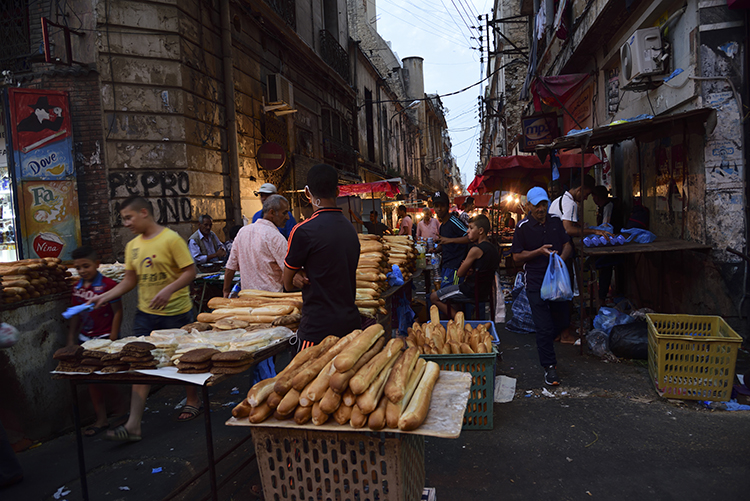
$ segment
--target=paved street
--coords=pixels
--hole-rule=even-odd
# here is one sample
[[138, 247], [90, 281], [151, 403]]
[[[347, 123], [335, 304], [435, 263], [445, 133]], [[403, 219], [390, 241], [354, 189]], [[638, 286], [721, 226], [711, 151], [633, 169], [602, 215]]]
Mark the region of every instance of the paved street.
[[[555, 398], [540, 396], [542, 388], [533, 337], [501, 331], [503, 358], [498, 372], [518, 379], [516, 397], [510, 404], [495, 404], [493, 431], [467, 431], [457, 440], [426, 439], [426, 485], [436, 487], [439, 500], [648, 499], [746, 499], [750, 488], [748, 461], [750, 455], [750, 412], [709, 411], [694, 403], [672, 403], [658, 398], [649, 384], [645, 363], [605, 363], [588, 355], [581, 356], [577, 347], [557, 345], [562, 386], [554, 391]], [[161, 499], [205, 465], [204, 423], [201, 418], [186, 424], [172, 421], [175, 407], [185, 394], [180, 387], [164, 387], [150, 397], [144, 425], [144, 441], [120, 446], [97, 438], [85, 440], [91, 500]], [[24, 483], [2, 492], [2, 500], [50, 500], [59, 487], [65, 486], [72, 491], [62, 499], [81, 500], [75, 449], [75, 436], [71, 433], [19, 454], [26, 476]], [[217, 457], [247, 435], [245, 430], [223, 426], [232, 407], [217, 405], [211, 409]], [[246, 499], [248, 486], [257, 481], [254, 464], [244, 468], [221, 489], [221, 500]], [[236, 402], [240, 396], [231, 394], [233, 386], [247, 391], [247, 375], [212, 390], [216, 402]], [[227, 472], [244, 462], [252, 449], [249, 440], [219, 466], [220, 483]], [[196, 500], [209, 493], [206, 475], [176, 499]], [[739, 366], [745, 367], [749, 364], [744, 354]]]

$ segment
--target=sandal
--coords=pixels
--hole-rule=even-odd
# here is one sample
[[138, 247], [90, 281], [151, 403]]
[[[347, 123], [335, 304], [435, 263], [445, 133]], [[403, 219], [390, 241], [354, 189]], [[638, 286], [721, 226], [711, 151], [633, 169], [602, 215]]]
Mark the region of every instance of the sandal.
[[[190, 405], [186, 405], [175, 415], [175, 420], [179, 422], [187, 422], [192, 420], [199, 416], [203, 411], [202, 405], [200, 408]], [[189, 417], [187, 418], [180, 419], [181, 414], [189, 414]]]
[[260, 484], [252, 484], [248, 492], [248, 494], [254, 498], [255, 499], [263, 501], [264, 499], [262, 485]]
[[85, 429], [83, 433], [83, 435], [87, 437], [91, 437], [95, 436], [109, 428], [109, 424], [100, 427], [98, 426], [91, 426]]
[[108, 433], [103, 437], [107, 440], [121, 442], [132, 442], [139, 441], [143, 438], [141, 436], [132, 434], [122, 425], [113, 429], [111, 433]]

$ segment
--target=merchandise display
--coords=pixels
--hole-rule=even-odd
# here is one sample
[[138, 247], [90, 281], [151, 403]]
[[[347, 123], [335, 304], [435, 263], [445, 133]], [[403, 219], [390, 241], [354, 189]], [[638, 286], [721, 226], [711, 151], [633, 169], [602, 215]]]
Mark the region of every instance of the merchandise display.
[[439, 312], [436, 306], [432, 305], [430, 309], [431, 322], [420, 325], [416, 322], [407, 330], [408, 334], [406, 341], [408, 346], [417, 348], [421, 354], [458, 354], [493, 353], [493, 337], [490, 331], [492, 323], [480, 324], [475, 327], [465, 322], [464, 313], [460, 311], [456, 314], [456, 318], [447, 322], [447, 326], [443, 327], [440, 323]]
[[411, 237], [406, 235], [402, 236], [393, 236], [359, 235], [360, 241], [360, 257], [356, 274], [357, 286], [355, 301], [361, 315], [374, 318], [378, 313], [383, 314], [387, 313], [385, 307], [385, 300], [381, 298], [382, 292], [388, 289], [387, 274], [391, 272], [393, 264], [398, 266], [405, 282], [409, 280], [416, 268], [417, 252]]
[[0, 264], [0, 274], [2, 281], [2, 288], [4, 303], [6, 304], [19, 302], [25, 300], [67, 291], [75, 281], [59, 258], [45, 258], [41, 259], [31, 259]]
[[318, 427], [332, 419], [341, 425], [349, 423], [351, 427], [381, 430], [387, 427], [408, 432], [419, 427], [427, 417], [434, 387], [440, 375], [439, 364], [420, 360], [418, 348], [407, 348], [402, 338], [395, 338], [385, 341], [383, 327], [377, 324], [362, 330], [356, 330], [343, 338], [327, 337], [319, 344], [301, 351], [282, 372], [274, 378], [262, 381], [251, 388], [246, 399], [234, 408], [232, 414], [236, 419], [247, 419], [251, 423], [260, 423], [272, 416], [280, 420], [292, 420], [299, 425], [310, 422]]

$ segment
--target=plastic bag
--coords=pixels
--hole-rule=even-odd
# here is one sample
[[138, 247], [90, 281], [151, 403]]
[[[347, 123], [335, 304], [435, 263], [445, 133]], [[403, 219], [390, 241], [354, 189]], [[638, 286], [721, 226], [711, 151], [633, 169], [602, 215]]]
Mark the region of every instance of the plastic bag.
[[13, 326], [9, 324], [3, 322], [0, 326], [0, 349], [5, 348], [9, 348], [13, 346], [19, 339], [20, 334], [18, 330]]
[[512, 318], [506, 324], [506, 328], [511, 331], [519, 333], [534, 333], [536, 329], [534, 324], [530, 306], [523, 281], [524, 277], [520, 272], [515, 280], [518, 285], [520, 275], [521, 276], [520, 287], [514, 287], [513, 293], [515, 298], [511, 307]]
[[405, 337], [408, 335], [408, 329], [412, 324], [416, 315], [410, 306], [410, 303], [403, 297], [399, 298], [396, 310], [399, 327], [399, 334]]
[[511, 292], [511, 296], [514, 300], [518, 297], [521, 292], [525, 287], [525, 272], [520, 272], [516, 275], [513, 288]]
[[609, 343], [609, 336], [604, 332], [600, 330], [591, 330], [586, 336], [587, 345], [590, 351], [596, 356], [603, 357], [610, 352], [608, 345]]
[[628, 315], [621, 312], [613, 308], [601, 307], [593, 322], [594, 328], [610, 335], [613, 327], [617, 325], [621, 325], [633, 322], [634, 319]]
[[386, 275], [387, 277], [388, 283], [390, 287], [396, 286], [400, 286], [404, 284], [403, 276], [400, 270], [399, 266], [394, 264], [392, 267], [392, 271]]
[[548, 266], [543, 281], [540, 293], [542, 299], [546, 301], [569, 301], [573, 299], [573, 291], [569, 274], [566, 265], [560, 256], [556, 252], [550, 256]]
[[618, 357], [623, 358], [648, 360], [648, 327], [646, 321], [636, 320], [623, 325], [617, 325], [613, 327], [609, 339], [609, 347], [613, 354]]
[[628, 235], [626, 242], [634, 241], [637, 243], [650, 243], [656, 240], [656, 235], [648, 230], [637, 228], [632, 228], [628, 229], [622, 229], [621, 233]]

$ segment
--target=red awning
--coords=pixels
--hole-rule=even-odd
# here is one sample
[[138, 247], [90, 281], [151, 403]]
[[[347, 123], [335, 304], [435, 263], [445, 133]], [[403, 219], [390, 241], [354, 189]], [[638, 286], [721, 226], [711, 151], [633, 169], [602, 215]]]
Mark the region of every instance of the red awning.
[[[493, 194], [485, 194], [481, 195], [471, 195], [474, 199], [474, 206], [481, 208], [488, 207], [493, 197]], [[458, 196], [453, 199], [453, 201], [458, 207], [462, 207], [465, 201], [468, 196]]]
[[386, 180], [367, 183], [353, 184], [343, 185], [339, 186], [339, 196], [346, 196], [366, 194], [383, 194], [388, 197], [394, 197], [400, 193], [399, 186], [400, 182], [397, 180]]

